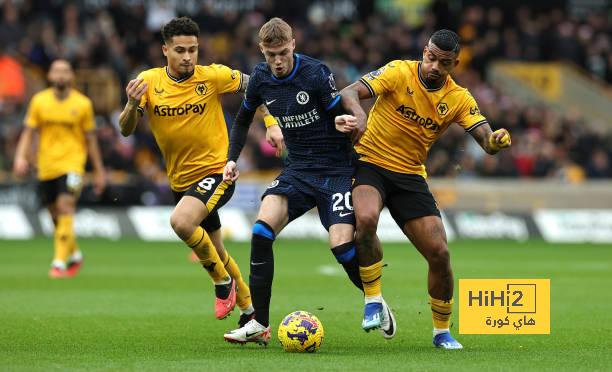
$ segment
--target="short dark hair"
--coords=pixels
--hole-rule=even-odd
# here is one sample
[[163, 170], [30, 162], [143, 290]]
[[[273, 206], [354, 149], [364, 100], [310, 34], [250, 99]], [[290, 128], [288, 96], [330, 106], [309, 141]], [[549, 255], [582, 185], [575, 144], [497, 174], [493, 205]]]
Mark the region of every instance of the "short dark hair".
[[458, 56], [460, 50], [461, 42], [460, 37], [454, 32], [450, 30], [446, 29], [442, 29], [434, 32], [431, 37], [430, 41], [443, 51], [454, 51]]
[[165, 43], [172, 42], [172, 38], [175, 36], [194, 36], [199, 39], [200, 30], [196, 22], [191, 19], [187, 17], [180, 17], [172, 20], [163, 26], [162, 25], [161, 31], [162, 37]]

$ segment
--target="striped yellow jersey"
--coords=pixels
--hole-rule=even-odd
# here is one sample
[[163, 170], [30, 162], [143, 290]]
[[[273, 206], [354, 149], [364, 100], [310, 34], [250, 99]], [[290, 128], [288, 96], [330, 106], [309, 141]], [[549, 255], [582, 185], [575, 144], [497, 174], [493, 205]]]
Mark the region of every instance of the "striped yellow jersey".
[[149, 123], [166, 163], [167, 173], [172, 189], [176, 191], [184, 191], [202, 178], [210, 174], [222, 172], [226, 162], [228, 146], [228, 135], [219, 95], [228, 92], [236, 92], [240, 89], [242, 76], [241, 72], [218, 64], [206, 66], [196, 65], [192, 75], [179, 79], [170, 75], [167, 68], [154, 68], [140, 73], [138, 77], [148, 82], [148, 90], [142, 98], [139, 109], [142, 113], [146, 110]]
[[419, 175], [427, 177], [424, 163], [430, 148], [451, 123], [456, 123], [462, 126], [467, 132], [487, 122], [480, 112], [475, 100], [466, 89], [458, 86], [450, 76], [440, 88], [429, 90], [419, 76], [420, 62], [396, 60], [373, 72], [366, 74], [360, 80], [377, 99], [369, 114], [367, 129], [356, 150], [361, 156], [361, 160], [375, 164], [391, 171]]
[[85, 132], [95, 130], [93, 107], [90, 99], [72, 88], [66, 99], [58, 99], [52, 88], [47, 88], [33, 96], [28, 108], [24, 122], [27, 127], [37, 129], [40, 135], [37, 155], [38, 177], [41, 181], [53, 179], [68, 173], [83, 173], [87, 156], [87, 150]]

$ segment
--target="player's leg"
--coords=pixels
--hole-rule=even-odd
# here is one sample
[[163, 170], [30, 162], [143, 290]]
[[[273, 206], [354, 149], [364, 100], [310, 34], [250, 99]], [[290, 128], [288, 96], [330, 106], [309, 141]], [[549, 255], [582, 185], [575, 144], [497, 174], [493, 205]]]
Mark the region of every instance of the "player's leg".
[[73, 219], [76, 203], [76, 199], [74, 195], [67, 193], [60, 193], [57, 198], [54, 204], [54, 208], [57, 213], [56, 223], [54, 233], [54, 245], [55, 251], [50, 276], [55, 277], [61, 277], [74, 276], [76, 272], [69, 274], [67, 270], [68, 268], [68, 260], [71, 254], [71, 249], [75, 244], [75, 237], [73, 223]]
[[269, 194], [264, 196], [253, 230], [251, 245], [250, 270], [249, 282], [253, 305], [256, 316], [242, 327], [227, 333], [223, 336], [227, 341], [240, 343], [251, 342], [267, 345], [270, 338], [269, 309], [274, 270], [273, 243], [278, 233], [286, 226], [289, 221], [288, 199], [286, 195], [278, 194]]
[[239, 327], [243, 326], [254, 317], [254, 310], [251, 299], [250, 290], [243, 278], [240, 269], [223, 244], [220, 219], [217, 211], [215, 211], [204, 220], [201, 225], [208, 233], [212, 242], [216, 249], [220, 259], [229, 275], [236, 281], [237, 288], [236, 297], [236, 302], [240, 312], [240, 317], [238, 323]]
[[331, 250], [338, 263], [341, 264], [351, 281], [359, 290], [363, 291], [363, 286], [359, 271], [359, 265], [356, 253], [356, 245], [354, 235], [354, 225], [349, 223], [337, 223], [329, 226], [329, 241]]
[[215, 316], [219, 319], [225, 318], [235, 307], [236, 283], [228, 274], [208, 234], [199, 224], [207, 218], [211, 210], [216, 210], [218, 204], [223, 200], [227, 201], [233, 192], [234, 184], [222, 181], [221, 175], [212, 175], [206, 177], [197, 184], [192, 186], [183, 196], [175, 207], [170, 219], [171, 225], [176, 234], [196, 253], [200, 262], [210, 275], [215, 285], [216, 302], [215, 307]]
[[453, 305], [453, 294], [454, 284], [449, 252], [446, 239], [446, 234], [440, 216], [427, 216], [406, 221], [403, 231], [427, 261], [429, 266], [428, 275], [428, 287], [434, 327], [434, 344], [438, 347], [453, 349], [462, 348], [462, 345], [451, 337], [449, 328]]
[[424, 179], [415, 176], [410, 185], [411, 191], [398, 192], [389, 196], [389, 208], [393, 217], [405, 234], [428, 262], [428, 289], [434, 326], [434, 344], [438, 347], [454, 349], [463, 347], [449, 335], [449, 327], [453, 304], [453, 294], [454, 282], [445, 230], [435, 201], [428, 188]]
[[382, 265], [382, 248], [376, 233], [380, 214], [385, 198], [385, 181], [378, 168], [363, 162], [358, 162], [354, 187], [352, 193], [356, 223], [356, 232], [357, 254], [361, 279], [364, 287], [365, 301], [364, 315], [362, 323], [362, 328], [367, 331], [381, 327], [386, 312], [390, 318], [388, 307], [383, 301], [381, 287]]
[[359, 272], [359, 266], [356, 255], [355, 232], [355, 219], [351, 196], [352, 178], [347, 176], [332, 177], [319, 179], [313, 186], [320, 221], [329, 233], [329, 241], [331, 250], [338, 263], [341, 264], [352, 283], [363, 292], [363, 287]]

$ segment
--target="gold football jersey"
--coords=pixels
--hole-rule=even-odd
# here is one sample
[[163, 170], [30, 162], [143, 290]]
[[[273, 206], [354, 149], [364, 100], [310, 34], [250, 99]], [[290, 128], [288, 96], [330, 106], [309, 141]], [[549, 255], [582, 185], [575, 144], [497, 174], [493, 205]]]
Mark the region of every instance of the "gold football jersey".
[[237, 92], [241, 85], [242, 72], [217, 64], [206, 66], [196, 65], [192, 75], [179, 80], [169, 74], [167, 68], [154, 68], [140, 73], [138, 77], [148, 82], [148, 90], [142, 98], [139, 109], [142, 113], [146, 110], [150, 126], [165, 160], [168, 177], [173, 191], [184, 191], [205, 176], [215, 173], [221, 173], [225, 165], [229, 143], [227, 129], [223, 114], [219, 95], [228, 92]]
[[85, 132], [95, 129], [92, 101], [84, 95], [73, 89], [66, 98], [59, 100], [54, 93], [53, 88], [48, 88], [32, 96], [24, 122], [25, 126], [38, 130], [40, 136], [37, 156], [38, 178], [43, 181], [53, 179], [68, 173], [83, 173], [87, 157], [87, 149], [85, 137]]
[[419, 76], [420, 61], [410, 61], [396, 60], [375, 71], [367, 74], [360, 79], [377, 99], [369, 114], [366, 131], [355, 150], [362, 156], [361, 160], [373, 163], [390, 171], [427, 176], [424, 164], [429, 150], [433, 144], [452, 122], [460, 124], [467, 132], [487, 122], [480, 112], [474, 99], [466, 89], [458, 86], [449, 75], [444, 85], [437, 89], [428, 89]]

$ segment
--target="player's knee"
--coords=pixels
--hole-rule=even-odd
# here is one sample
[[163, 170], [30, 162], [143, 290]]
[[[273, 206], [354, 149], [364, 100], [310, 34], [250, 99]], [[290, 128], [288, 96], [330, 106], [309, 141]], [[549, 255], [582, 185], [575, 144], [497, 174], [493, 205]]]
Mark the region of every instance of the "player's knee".
[[275, 234], [272, 228], [269, 224], [262, 220], [257, 220], [253, 228], [253, 235], [258, 237], [262, 237], [271, 240], [275, 240]]
[[186, 240], [190, 237], [193, 232], [194, 227], [187, 217], [179, 213], [173, 212], [170, 218], [170, 222], [171, 226], [175, 232], [182, 240]]
[[448, 266], [450, 262], [450, 254], [447, 245], [443, 242], [433, 245], [428, 256], [428, 261], [430, 265], [441, 266]]
[[375, 213], [363, 213], [356, 215], [356, 229], [358, 238], [361, 234], [362, 237], [369, 236], [377, 234], [376, 233], [378, 221], [378, 215]]

